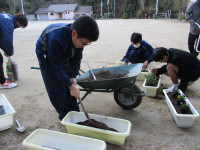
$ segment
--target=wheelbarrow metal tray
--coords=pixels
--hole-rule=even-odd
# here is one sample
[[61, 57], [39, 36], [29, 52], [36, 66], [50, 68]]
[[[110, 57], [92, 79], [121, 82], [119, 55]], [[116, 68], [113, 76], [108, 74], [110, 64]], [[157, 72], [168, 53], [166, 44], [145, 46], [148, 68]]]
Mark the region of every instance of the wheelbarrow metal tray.
[[[129, 82], [133, 80], [133, 79], [137, 77], [137, 76], [141, 71], [142, 67], [142, 63], [138, 63], [136, 64], [128, 65], [112, 67], [96, 69], [93, 69], [94, 74], [96, 74], [100, 71], [108, 71], [112, 73], [110, 74], [115, 74], [120, 75], [118, 74], [124, 75], [122, 74], [127, 74], [125, 77], [119, 78], [108, 79], [100, 80], [85, 81], [81, 81], [77, 83], [78, 85], [84, 88], [97, 89], [113, 89], [119, 86]], [[92, 76], [91, 75], [90, 71], [87, 71], [87, 72], [77, 78], [77, 80], [86, 78], [90, 76]]]
[[27, 147], [28, 149], [29, 150], [105, 150], [106, 148], [106, 144], [104, 141], [90, 138], [75, 135], [59, 132], [50, 130], [42, 129], [37, 129], [31, 133], [23, 142], [23, 146]]
[[68, 133], [73, 134], [89, 137], [98, 139], [103, 140], [106, 142], [119, 145], [123, 145], [127, 136], [130, 134], [131, 126], [131, 122], [127, 120], [104, 116], [97, 115], [93, 114], [89, 114], [89, 115], [91, 119], [95, 119], [97, 121], [105, 123], [108, 126], [118, 131], [120, 132], [118, 132], [110, 131], [87, 126], [76, 124], [78, 122], [82, 122], [86, 120], [87, 120], [84, 113], [83, 112], [79, 112], [71, 111], [64, 117], [61, 123], [66, 126]]
[[0, 115], [0, 131], [2, 131], [12, 127], [13, 123], [13, 115], [16, 113], [14, 109], [11, 105], [10, 102], [9, 102], [4, 94], [0, 94], [0, 101], [1, 109], [5, 110], [4, 111], [4, 114]]

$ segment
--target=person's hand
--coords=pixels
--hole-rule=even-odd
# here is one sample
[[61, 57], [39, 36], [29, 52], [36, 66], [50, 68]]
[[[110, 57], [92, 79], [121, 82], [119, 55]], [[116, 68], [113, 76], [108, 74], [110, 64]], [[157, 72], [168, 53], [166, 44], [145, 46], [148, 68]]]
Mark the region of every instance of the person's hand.
[[78, 88], [73, 84], [69, 87], [71, 96], [73, 96], [77, 98], [81, 97], [80, 96], [80, 92]]
[[74, 83], [75, 87], [77, 82], [75, 78], [70, 78], [70, 80], [72, 83], [73, 85]]
[[143, 64], [142, 68], [147, 68], [148, 63], [147, 59]]
[[193, 24], [194, 20], [189, 20], [189, 23], [192, 24]]
[[156, 74], [157, 74], [157, 69], [156, 68], [152, 68], [151, 71], [151, 73]]
[[133, 63], [130, 62], [126, 65], [131, 65]]

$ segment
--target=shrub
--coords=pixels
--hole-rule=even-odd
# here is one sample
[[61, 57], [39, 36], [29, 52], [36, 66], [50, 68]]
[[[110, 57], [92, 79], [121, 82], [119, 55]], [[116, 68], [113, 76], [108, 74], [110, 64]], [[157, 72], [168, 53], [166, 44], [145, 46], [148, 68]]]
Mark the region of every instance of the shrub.
[[129, 19], [129, 14], [128, 13], [124, 13], [122, 16], [123, 19]]

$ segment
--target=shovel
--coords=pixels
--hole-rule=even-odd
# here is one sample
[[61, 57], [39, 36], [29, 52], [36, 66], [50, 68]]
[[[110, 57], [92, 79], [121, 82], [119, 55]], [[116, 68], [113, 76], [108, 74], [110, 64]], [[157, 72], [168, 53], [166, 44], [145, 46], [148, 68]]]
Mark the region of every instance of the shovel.
[[104, 123], [103, 122], [99, 122], [93, 119], [90, 119], [90, 118], [84, 107], [84, 106], [80, 98], [80, 96], [78, 99], [84, 112], [86, 117], [88, 120], [89, 125], [92, 127], [93, 127], [106, 130], [111, 129], [109, 130], [114, 131], [118, 132], [118, 131], [109, 127]]
[[19, 132], [24, 132], [25, 131], [25, 127], [20, 125], [19, 121], [17, 119], [16, 122], [18, 126], [17, 128], [16, 126], [16, 130]]
[[96, 78], [87, 60], [86, 62], [92, 75], [94, 79], [95, 81], [96, 79]]
[[86, 117], [90, 122], [91, 120], [88, 114], [85, 109], [83, 104], [79, 96], [78, 99], [85, 114]]

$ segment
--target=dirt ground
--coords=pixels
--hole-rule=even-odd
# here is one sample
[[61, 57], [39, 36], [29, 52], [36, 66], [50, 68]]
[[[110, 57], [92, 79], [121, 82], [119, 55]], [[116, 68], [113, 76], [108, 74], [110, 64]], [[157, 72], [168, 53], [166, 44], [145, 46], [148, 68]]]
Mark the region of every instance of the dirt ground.
[[[59, 22], [73, 22], [71, 21], [30, 21], [28, 27], [24, 29], [17, 29], [14, 34], [14, 40], [15, 54], [12, 58], [18, 63], [20, 79], [18, 82], [18, 87], [13, 89], [5, 89], [0, 91], [0, 93], [4, 93], [16, 111], [14, 115], [14, 123], [11, 129], [0, 132], [0, 150], [25, 150], [26, 148], [22, 146], [22, 142], [30, 133], [39, 128], [48, 129], [62, 132], [66, 132], [65, 128], [59, 121], [57, 113], [51, 104], [48, 98], [41, 75], [39, 70], [30, 69], [31, 66], [38, 66], [37, 59], [35, 53], [35, 44], [43, 29], [49, 24]], [[136, 108], [132, 110], [125, 110], [118, 106], [114, 100], [113, 93], [97, 93], [93, 92], [83, 101], [86, 108], [89, 113], [126, 119], [132, 122], [131, 134], [127, 137], [123, 146], [112, 145], [107, 143], [107, 150], [194, 150], [200, 150], [200, 118], [197, 117], [192, 127], [186, 129], [177, 127], [175, 122], [161, 92], [158, 93], [159, 98], [143, 97], [142, 103]], [[130, 43], [130, 36], [134, 31], [141, 32], [144, 39], [155, 47], [161, 46], [169, 48], [176, 48], [188, 51], [187, 46], [187, 40], [189, 29], [189, 23], [184, 21], [180, 22], [175, 20], [141, 20], [131, 19], [127, 20], [118, 19], [114, 20], [97, 20], [100, 30], [100, 36], [98, 41], [89, 46], [85, 47], [83, 60], [81, 68], [86, 71], [89, 70], [85, 61], [87, 60], [92, 68], [100, 68], [105, 65], [110, 66], [117, 66], [116, 61], [123, 57]], [[200, 80], [199, 80], [189, 87], [185, 94], [199, 113], [200, 111], [200, 105], [199, 101], [200, 93]], [[23, 133], [17, 133], [15, 120], [18, 120], [26, 127], [26, 131]], [[172, 84], [168, 77], [162, 76], [162, 84], [169, 86]], [[162, 64], [153, 62], [147, 67], [149, 68], [162, 66]], [[136, 84], [143, 90], [142, 81], [137, 81]], [[81, 96], [85, 93], [82, 91]]]

